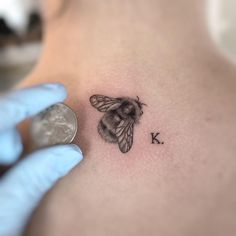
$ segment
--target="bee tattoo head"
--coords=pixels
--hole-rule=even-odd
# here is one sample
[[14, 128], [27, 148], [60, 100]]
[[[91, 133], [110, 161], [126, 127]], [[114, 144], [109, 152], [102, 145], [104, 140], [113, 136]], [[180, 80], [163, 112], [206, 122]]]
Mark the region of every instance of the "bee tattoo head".
[[142, 106], [147, 104], [141, 102], [137, 95], [137, 99], [134, 99], [126, 97], [113, 98], [111, 97], [100, 95], [94, 95], [90, 97], [90, 101], [91, 105], [99, 111], [105, 113], [100, 120], [97, 128], [98, 132], [103, 139], [108, 142], [113, 143], [118, 143], [119, 148], [122, 153], [126, 153], [131, 149], [133, 142], [133, 133], [134, 125], [139, 122], [140, 118], [143, 114]]

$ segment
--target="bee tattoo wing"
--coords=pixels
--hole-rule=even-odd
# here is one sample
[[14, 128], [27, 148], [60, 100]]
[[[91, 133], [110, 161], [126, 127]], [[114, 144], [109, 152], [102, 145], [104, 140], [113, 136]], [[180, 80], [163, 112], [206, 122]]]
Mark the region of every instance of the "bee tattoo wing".
[[131, 148], [133, 143], [133, 133], [134, 121], [130, 119], [126, 119], [128, 120], [123, 120], [121, 121], [116, 129], [116, 134], [118, 142], [118, 145], [121, 152], [124, 153], [128, 152]]
[[90, 101], [91, 105], [97, 109], [98, 111], [102, 112], [106, 112], [108, 111], [117, 109], [121, 104], [121, 99], [117, 98], [112, 98], [107, 96], [99, 95], [94, 95], [90, 97]]

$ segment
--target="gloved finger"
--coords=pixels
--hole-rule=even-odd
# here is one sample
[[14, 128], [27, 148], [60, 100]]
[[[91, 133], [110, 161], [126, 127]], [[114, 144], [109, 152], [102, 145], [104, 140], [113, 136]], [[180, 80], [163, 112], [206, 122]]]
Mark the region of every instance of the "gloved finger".
[[3, 178], [0, 183], [0, 235], [6, 235], [17, 236], [21, 235], [27, 223], [28, 219], [39, 202], [47, 191], [54, 185], [57, 180], [65, 175], [76, 165], [83, 159], [82, 154], [79, 148], [75, 145], [60, 145], [41, 150], [34, 153], [29, 156], [8, 172]]
[[22, 152], [23, 148], [20, 135], [16, 128], [12, 128], [14, 129], [5, 130], [0, 132], [0, 164], [4, 164], [7, 165], [12, 163], [17, 160], [20, 155]]
[[56, 103], [61, 102], [65, 99], [67, 94], [65, 88], [62, 84], [55, 83], [53, 84], [45, 84], [36, 86], [29, 88], [14, 91], [4, 96], [0, 97], [0, 130], [7, 129], [13, 127], [26, 118], [33, 116], [48, 107]]

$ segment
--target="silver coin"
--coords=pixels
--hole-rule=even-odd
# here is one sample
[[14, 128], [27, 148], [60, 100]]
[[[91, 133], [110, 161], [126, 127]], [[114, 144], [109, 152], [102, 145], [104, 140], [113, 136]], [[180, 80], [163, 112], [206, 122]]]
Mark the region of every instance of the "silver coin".
[[39, 147], [43, 147], [50, 146], [58, 144], [68, 144], [72, 142], [76, 135], [78, 126], [77, 122], [77, 118], [74, 112], [66, 105], [62, 103], [58, 103], [50, 107], [33, 118], [30, 129], [31, 137], [33, 140], [35, 146]]

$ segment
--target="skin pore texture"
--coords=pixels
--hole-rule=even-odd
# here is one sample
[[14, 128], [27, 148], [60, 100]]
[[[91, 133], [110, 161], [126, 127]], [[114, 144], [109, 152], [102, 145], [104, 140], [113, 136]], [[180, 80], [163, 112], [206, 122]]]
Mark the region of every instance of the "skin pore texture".
[[[236, 230], [235, 222], [236, 212], [236, 192], [235, 188], [236, 174], [236, 124], [236, 72], [235, 67], [222, 57], [211, 40], [206, 25], [204, 0], [179, 0], [175, 1], [157, 0], [111, 1], [89, 0], [69, 0], [63, 13], [56, 17], [61, 2], [54, 0], [44, 0], [45, 22], [44, 48], [39, 62], [34, 70], [18, 87], [24, 87], [46, 82], [62, 82], [69, 92], [66, 103], [74, 109], [78, 117], [79, 128], [75, 143], [81, 147], [85, 157], [84, 161], [50, 191], [32, 217], [26, 230], [26, 235], [62, 236], [66, 235], [71, 236], [77, 235], [86, 236], [97, 235], [128, 236], [159, 235], [163, 236], [234, 235]], [[144, 107], [142, 117], [134, 129], [134, 142], [131, 150], [125, 154], [121, 153], [116, 144], [107, 143], [98, 134], [97, 127], [102, 115], [91, 106], [89, 99], [93, 94], [100, 94], [112, 97], [126, 97], [135, 98], [139, 96], [140, 100], [148, 105]], [[158, 137], [164, 144], [151, 144], [151, 132], [160, 133]], [[30, 142], [25, 134], [25, 142]]]

